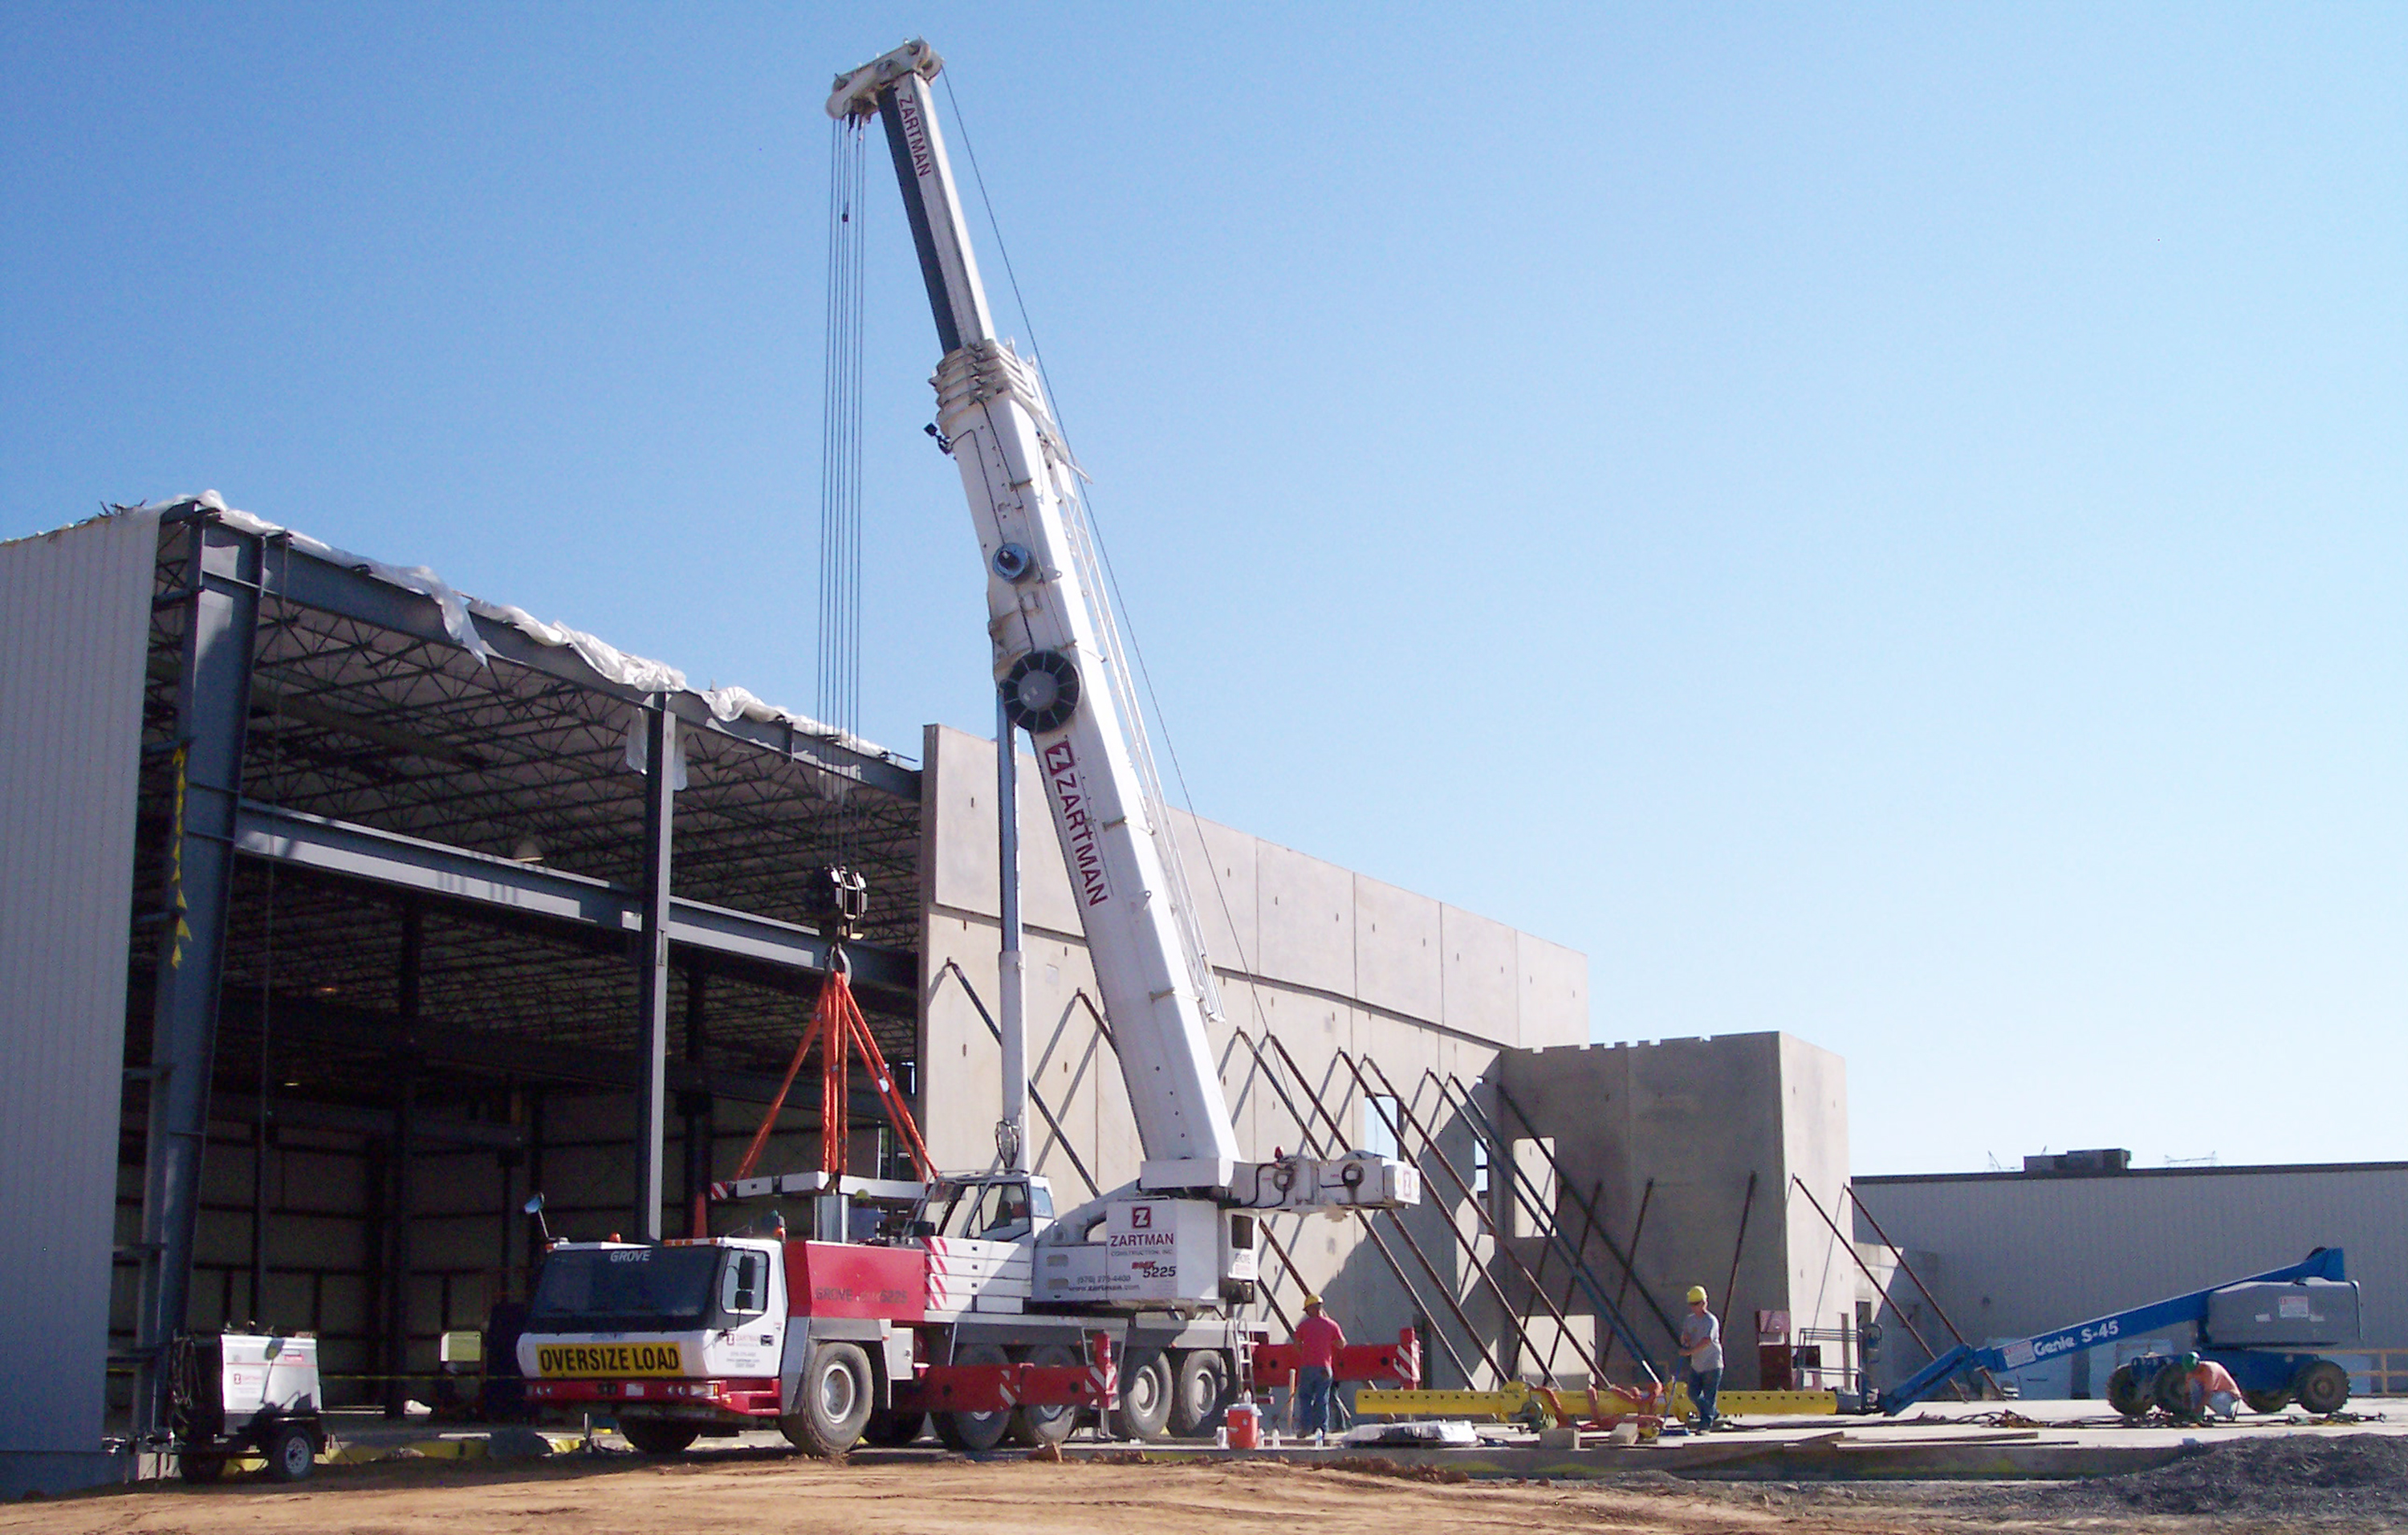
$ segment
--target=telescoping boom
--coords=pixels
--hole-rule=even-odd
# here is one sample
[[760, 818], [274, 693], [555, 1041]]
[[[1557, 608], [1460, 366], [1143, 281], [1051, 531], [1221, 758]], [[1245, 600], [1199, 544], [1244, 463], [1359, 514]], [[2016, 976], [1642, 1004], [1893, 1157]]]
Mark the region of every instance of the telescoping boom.
[[942, 61], [917, 39], [839, 79], [827, 108], [838, 120], [882, 120], [944, 355], [935, 375], [939, 431], [961, 475], [986, 567], [994, 672], [1011, 723], [1029, 734], [1086, 934], [1144, 1155], [1138, 1189], [1205, 1197], [1226, 1206], [1256, 1209], [1385, 1208], [1418, 1202], [1418, 1175], [1406, 1164], [1363, 1153], [1325, 1160], [1292, 1155], [1268, 1164], [1243, 1161], [1209, 1045], [1207, 1025], [1219, 1004], [1144, 743], [1143, 728], [1081, 508], [1077, 469], [1053, 419], [1035, 366], [996, 336], [928, 87]]

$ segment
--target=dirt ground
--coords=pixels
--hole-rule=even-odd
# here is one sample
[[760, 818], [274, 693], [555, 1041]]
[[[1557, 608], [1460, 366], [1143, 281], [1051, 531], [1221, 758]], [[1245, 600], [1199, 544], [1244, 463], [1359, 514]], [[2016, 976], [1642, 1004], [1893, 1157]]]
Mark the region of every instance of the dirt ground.
[[1768, 1484], [1685, 1482], [1654, 1471], [1609, 1482], [1430, 1482], [1379, 1470], [1316, 1469], [1264, 1462], [1165, 1465], [880, 1456], [837, 1465], [753, 1450], [665, 1464], [617, 1456], [492, 1463], [397, 1462], [323, 1469], [300, 1491], [237, 1478], [205, 1489], [171, 1483], [0, 1507], [0, 1535], [212, 1535], [222, 1531], [580, 1535], [706, 1530], [955, 1535], [1146, 1535], [1226, 1530], [1321, 1535], [1417, 1535], [1423, 1531], [1627, 1530], [1694, 1535], [1779, 1530], [1856, 1535], [1984, 1530], [2158, 1532], [2308, 1532], [2408, 1529], [2408, 1439], [2358, 1436], [2218, 1447], [2154, 1471], [2075, 1484]]

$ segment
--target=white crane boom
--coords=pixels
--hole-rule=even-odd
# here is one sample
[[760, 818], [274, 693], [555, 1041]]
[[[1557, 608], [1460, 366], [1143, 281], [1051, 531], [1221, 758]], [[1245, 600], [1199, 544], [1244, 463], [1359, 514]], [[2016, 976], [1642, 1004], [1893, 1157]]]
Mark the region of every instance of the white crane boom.
[[1144, 1154], [1140, 1189], [1210, 1192], [1219, 1200], [1258, 1208], [1375, 1207], [1417, 1202], [1414, 1170], [1393, 1160], [1356, 1154], [1324, 1164], [1295, 1156], [1270, 1167], [1242, 1162], [1206, 1029], [1219, 1004], [1145, 742], [1143, 724], [1080, 504], [1078, 470], [1054, 424], [1035, 368], [996, 335], [928, 87], [942, 61], [917, 39], [838, 79], [827, 110], [838, 120], [882, 119], [944, 354], [937, 372], [938, 426], [961, 475], [986, 567], [994, 669], [1009, 717], [1031, 735]]

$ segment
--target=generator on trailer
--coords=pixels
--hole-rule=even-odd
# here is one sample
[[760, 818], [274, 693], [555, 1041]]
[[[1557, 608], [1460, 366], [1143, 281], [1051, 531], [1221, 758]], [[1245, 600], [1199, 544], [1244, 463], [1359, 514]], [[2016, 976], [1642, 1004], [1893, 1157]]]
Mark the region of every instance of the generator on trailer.
[[[782, 1227], [659, 1244], [554, 1243], [517, 1347], [532, 1403], [606, 1405], [638, 1448], [659, 1455], [767, 1419], [810, 1452], [837, 1455], [859, 1441], [907, 1442], [928, 1422], [956, 1449], [1058, 1441], [1089, 1411], [1133, 1437], [1208, 1432], [1236, 1388], [1250, 1381], [1264, 1327], [1242, 1314], [1259, 1286], [1259, 1220], [1273, 1212], [1365, 1212], [1418, 1203], [1417, 1170], [1372, 1153], [1243, 1158], [1208, 1042], [1219, 1005], [1079, 497], [1079, 478], [1032, 365], [995, 334], [928, 87], [942, 63], [917, 40], [838, 79], [827, 110], [848, 132], [883, 123], [941, 344], [935, 437], [961, 473], [984, 564], [998, 703], [1016, 738], [996, 743], [1007, 773], [1025, 729], [1043, 779], [1144, 1157], [1134, 1183], [1058, 1212], [1046, 1179], [1025, 1166], [1007, 1027], [1006, 1107], [993, 1166], [904, 1182], [843, 1173], [838, 1077], [848, 1040], [860, 1049], [902, 1129], [910, 1123], [866, 1027], [805, 1035], [824, 1041], [823, 1170], [752, 1179], [748, 1163], [714, 1198], [802, 1200], [810, 1230], [791, 1239]], [[1362, 1378], [1417, 1384], [1418, 1355], [1409, 1333], [1354, 1361]], [[852, 1006], [839, 968], [813, 1022]], [[1015, 975], [1013, 940], [1006, 937], [1006, 987]]]

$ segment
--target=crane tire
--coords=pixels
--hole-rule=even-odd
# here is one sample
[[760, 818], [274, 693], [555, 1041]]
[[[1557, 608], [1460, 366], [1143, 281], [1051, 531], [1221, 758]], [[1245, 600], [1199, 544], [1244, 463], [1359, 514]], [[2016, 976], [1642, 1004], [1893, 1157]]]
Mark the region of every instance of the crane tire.
[[848, 1453], [860, 1440], [874, 1406], [875, 1387], [867, 1355], [857, 1343], [831, 1341], [815, 1344], [803, 1371], [796, 1410], [779, 1418], [779, 1427], [790, 1442], [812, 1456], [830, 1458]]
[[870, 1444], [886, 1448], [903, 1447], [914, 1442], [928, 1430], [928, 1414], [924, 1413], [882, 1410], [873, 1412], [864, 1431], [864, 1440]]
[[2113, 1410], [2122, 1416], [2136, 1419], [2145, 1415], [2151, 1405], [2150, 1397], [2142, 1387], [2135, 1375], [2133, 1366], [2128, 1362], [2115, 1368], [2110, 1375], [2106, 1386], [2106, 1399]]
[[1181, 1438], [1209, 1437], [1222, 1424], [1230, 1391], [1231, 1374], [1226, 1359], [1216, 1350], [1193, 1350], [1173, 1355], [1172, 1389], [1168, 1425], [1170, 1435]]
[[[991, 1450], [1003, 1442], [1013, 1414], [1007, 1410], [989, 1413], [943, 1412], [931, 1414], [939, 1439], [950, 1449], [964, 1453], [977, 1453]], [[952, 1362], [960, 1365], [998, 1366], [1010, 1362], [999, 1345], [975, 1342], [954, 1350]]]
[[699, 1436], [699, 1427], [694, 1425], [651, 1419], [623, 1419], [619, 1423], [619, 1431], [638, 1453], [648, 1456], [664, 1457], [680, 1455]]
[[2327, 1415], [2340, 1412], [2349, 1398], [2349, 1379], [2345, 1370], [2333, 1360], [2318, 1359], [2303, 1367], [2292, 1382], [2292, 1391], [2300, 1407], [2311, 1414]]
[[2279, 1412], [2291, 1401], [2291, 1392], [2288, 1386], [2277, 1389], [2243, 1392], [2243, 1400], [2254, 1413], [2268, 1414]]
[[[1031, 1447], [1059, 1443], [1068, 1439], [1078, 1422], [1078, 1408], [1070, 1405], [1028, 1405], [1014, 1408], [1006, 1436], [1014, 1443]], [[1082, 1363], [1078, 1354], [1063, 1344], [1043, 1344], [1023, 1354], [1025, 1363], [1047, 1368], [1073, 1367]]]
[[1154, 1441], [1166, 1435], [1170, 1413], [1173, 1384], [1168, 1361], [1162, 1350], [1133, 1351], [1121, 1369], [1118, 1415], [1120, 1431], [1127, 1437], [1140, 1441]]

